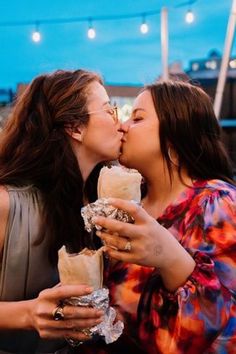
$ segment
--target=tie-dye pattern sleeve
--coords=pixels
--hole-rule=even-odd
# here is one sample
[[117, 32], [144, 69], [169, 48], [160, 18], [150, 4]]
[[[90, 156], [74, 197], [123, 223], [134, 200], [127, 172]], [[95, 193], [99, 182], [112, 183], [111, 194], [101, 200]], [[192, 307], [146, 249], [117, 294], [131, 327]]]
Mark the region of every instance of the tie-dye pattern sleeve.
[[173, 294], [165, 290], [157, 272], [153, 273], [149, 279], [142, 295], [139, 307], [139, 314], [140, 326], [139, 331], [140, 337], [147, 349], [147, 353], [173, 353], [178, 354], [187, 353], [191, 354], [208, 353], [236, 353], [236, 303], [235, 299], [236, 291], [236, 215], [235, 202], [236, 198], [235, 189], [229, 190], [215, 190], [211, 193], [203, 191], [191, 206], [185, 218], [185, 234], [182, 240], [182, 244], [192, 255], [197, 263], [193, 272], [184, 285]]

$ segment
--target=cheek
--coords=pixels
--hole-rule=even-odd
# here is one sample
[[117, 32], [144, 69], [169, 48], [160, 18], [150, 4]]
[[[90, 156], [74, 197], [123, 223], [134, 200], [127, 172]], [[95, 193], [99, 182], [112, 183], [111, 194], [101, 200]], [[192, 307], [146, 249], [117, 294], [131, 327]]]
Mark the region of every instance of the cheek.
[[150, 157], [159, 155], [160, 150], [160, 146], [158, 137], [156, 131], [153, 129], [140, 129], [134, 130], [136, 129], [132, 130], [134, 131], [130, 130], [127, 136], [127, 140], [124, 146], [124, 153], [131, 155], [135, 155], [137, 158], [150, 158]]
[[117, 128], [114, 124], [110, 124], [109, 125], [107, 121], [106, 124], [102, 124], [102, 121], [101, 124], [94, 125], [92, 129], [88, 132], [87, 137], [87, 142], [91, 145], [95, 146], [99, 149], [106, 149], [110, 147], [110, 146], [118, 143], [118, 139], [117, 134], [118, 136]]

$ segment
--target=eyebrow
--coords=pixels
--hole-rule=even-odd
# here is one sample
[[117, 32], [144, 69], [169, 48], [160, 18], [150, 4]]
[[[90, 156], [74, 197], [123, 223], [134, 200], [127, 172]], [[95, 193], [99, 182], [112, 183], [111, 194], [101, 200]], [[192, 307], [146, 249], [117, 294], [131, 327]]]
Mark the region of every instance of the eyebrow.
[[146, 112], [146, 110], [141, 108], [137, 108], [133, 110], [132, 114], [134, 114], [138, 111], [141, 111]]

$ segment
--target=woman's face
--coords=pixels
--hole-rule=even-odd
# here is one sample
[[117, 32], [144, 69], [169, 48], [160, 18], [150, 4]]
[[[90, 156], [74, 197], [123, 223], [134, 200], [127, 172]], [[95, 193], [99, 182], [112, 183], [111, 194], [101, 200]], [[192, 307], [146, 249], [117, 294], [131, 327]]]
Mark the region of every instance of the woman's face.
[[119, 157], [120, 163], [130, 168], [134, 168], [140, 171], [145, 176], [145, 170], [152, 168], [152, 164], [157, 162], [157, 158], [163, 162], [160, 149], [159, 132], [159, 122], [155, 110], [151, 95], [149, 91], [144, 91], [135, 100], [130, 119], [123, 124], [121, 128], [124, 133], [120, 158]]
[[89, 123], [84, 127], [82, 127], [82, 143], [83, 147], [91, 158], [96, 162], [107, 161], [116, 159], [119, 157], [121, 145], [121, 139], [123, 134], [120, 130], [120, 122], [116, 119], [116, 115], [112, 107], [107, 93], [104, 87], [99, 82], [93, 81], [88, 88], [88, 105], [87, 109], [89, 114]]

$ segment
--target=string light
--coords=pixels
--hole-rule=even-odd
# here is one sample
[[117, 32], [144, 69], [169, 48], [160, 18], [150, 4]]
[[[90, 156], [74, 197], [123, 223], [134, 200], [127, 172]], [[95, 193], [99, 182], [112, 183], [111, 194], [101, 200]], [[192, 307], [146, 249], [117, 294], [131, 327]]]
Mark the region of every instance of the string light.
[[88, 30], [87, 35], [89, 39], [94, 39], [96, 36], [96, 32], [93, 26], [92, 21], [93, 20], [89, 19], [89, 26]]
[[193, 23], [195, 18], [194, 14], [191, 8], [191, 3], [192, 5], [193, 1], [189, 0], [188, 5], [188, 9], [185, 16], [185, 21], [189, 24]]
[[41, 34], [39, 30], [39, 25], [40, 24], [36, 23], [35, 29], [33, 33], [32, 34], [32, 40], [36, 43], [40, 42], [41, 40]]
[[143, 14], [142, 24], [140, 26], [140, 32], [143, 34], [147, 34], [149, 30], [149, 28], [146, 22], [145, 14], [144, 16]]
[[189, 9], [186, 14], [185, 17], [186, 22], [189, 24], [193, 23], [195, 18], [194, 14], [191, 9]]
[[[124, 14], [118, 15], [117, 14], [100, 16], [93, 16], [93, 21], [111, 21], [131, 19], [137, 18], [141, 18], [142, 22], [139, 29], [142, 34], [147, 34], [149, 31], [149, 26], [146, 21], [147, 17], [155, 16], [161, 14], [161, 9], [155, 9], [157, 10], [146, 11], [145, 14], [143, 13]], [[36, 23], [37, 25], [35, 30], [32, 34], [32, 40], [36, 43], [41, 42], [42, 38], [41, 34], [38, 28], [38, 23], [40, 23], [40, 26], [44, 25], [74, 23], [84, 22], [88, 22], [88, 17], [82, 17], [66, 18], [42, 19], [37, 20]], [[192, 23], [194, 20], [194, 15], [190, 8], [190, 4], [191, 5], [199, 0], [189, 0], [170, 7], [169, 8], [175, 9], [184, 7], [187, 3], [189, 5], [189, 9], [186, 14], [185, 19], [187, 23]], [[25, 21], [10, 21], [0, 22], [0, 27], [30, 26], [35, 25], [35, 21], [27, 20]], [[89, 27], [87, 31], [87, 35], [89, 39], [93, 40], [96, 36], [96, 31], [92, 24], [92, 22], [89, 17]]]

